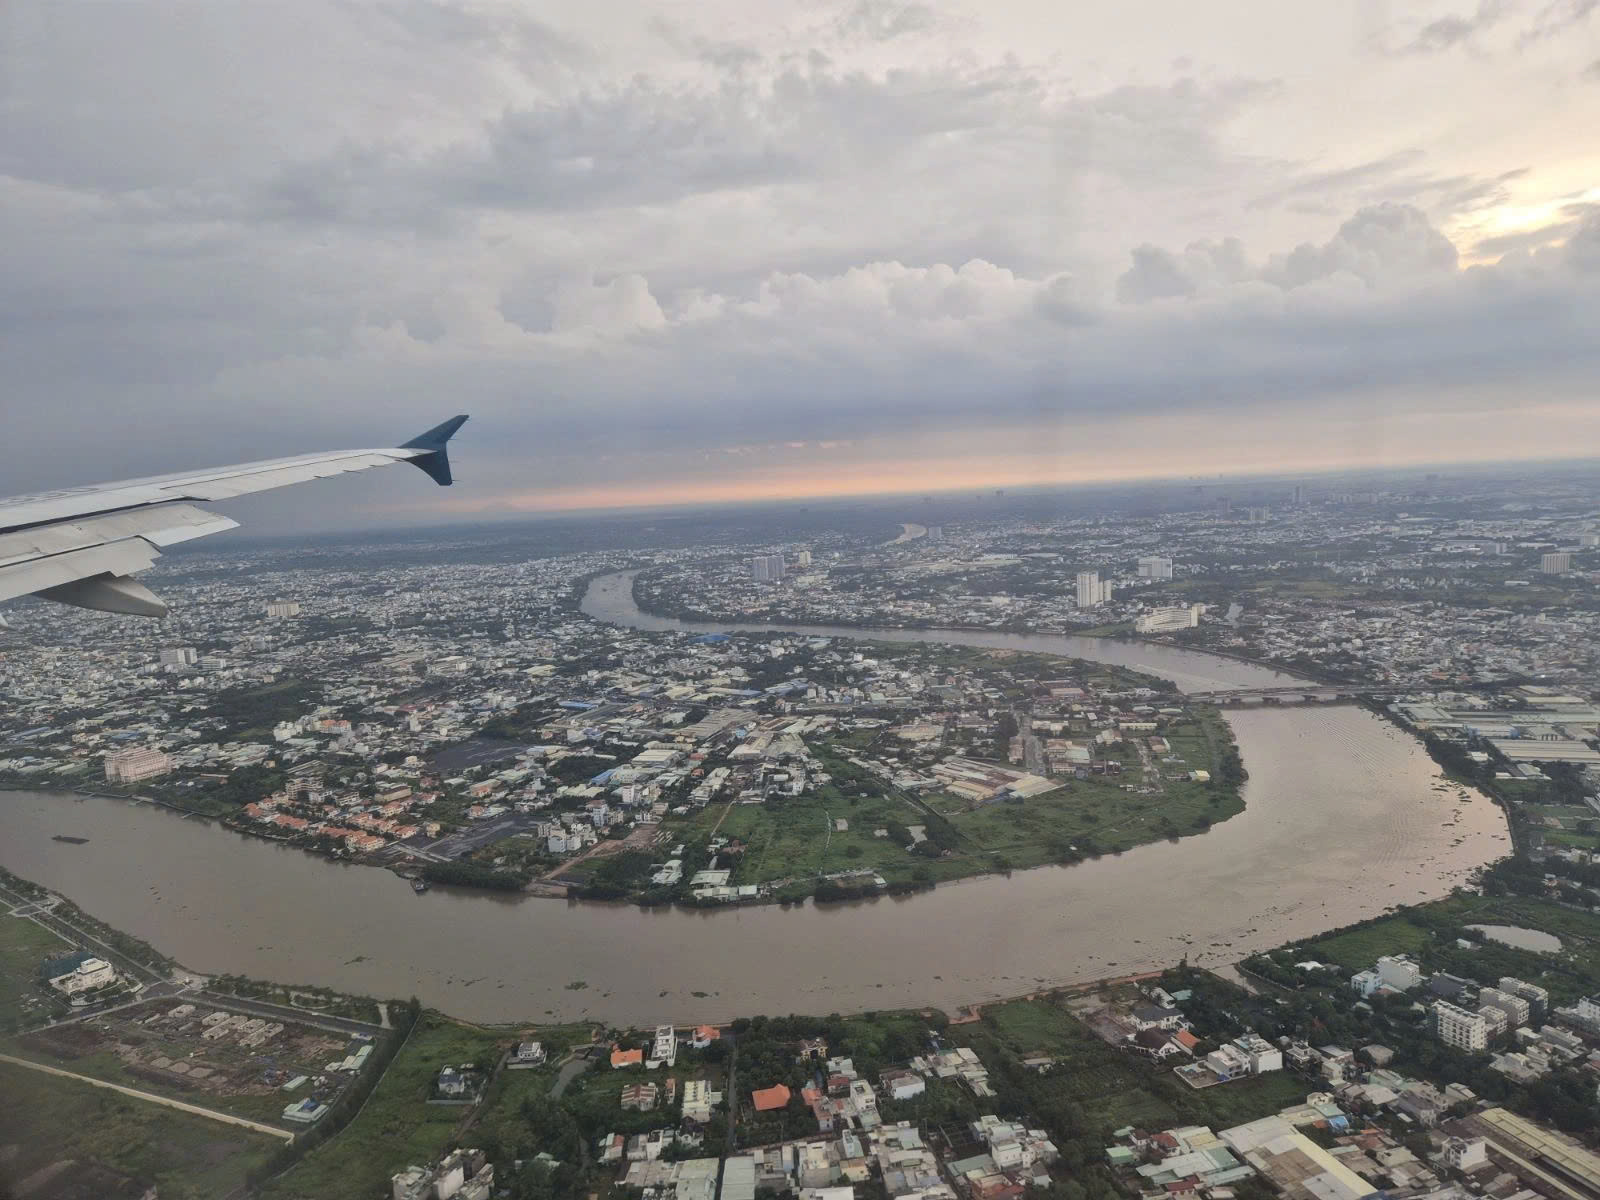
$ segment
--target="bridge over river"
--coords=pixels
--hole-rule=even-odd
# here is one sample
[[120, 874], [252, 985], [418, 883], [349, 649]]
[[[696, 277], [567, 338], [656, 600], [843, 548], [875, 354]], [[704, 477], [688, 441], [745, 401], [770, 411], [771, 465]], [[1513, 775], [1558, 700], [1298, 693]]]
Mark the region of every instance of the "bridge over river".
[[1349, 703], [1368, 698], [1377, 699], [1389, 699], [1405, 694], [1399, 691], [1371, 690], [1350, 684], [1332, 685], [1299, 684], [1294, 686], [1252, 687], [1188, 692], [1185, 699], [1230, 707], [1236, 707], [1260, 704]]

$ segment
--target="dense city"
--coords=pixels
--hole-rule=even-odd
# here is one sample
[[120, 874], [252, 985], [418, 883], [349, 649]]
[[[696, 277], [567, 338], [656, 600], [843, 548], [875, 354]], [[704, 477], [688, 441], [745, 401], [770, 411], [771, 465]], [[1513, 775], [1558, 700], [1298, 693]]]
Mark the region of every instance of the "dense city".
[[[564, 1019], [484, 1026], [410, 998], [198, 970], [7, 862], [0, 1069], [25, 1131], [74, 1126], [68, 1139], [11, 1140], [27, 1195], [367, 1197], [697, 1200], [1020, 1200], [1021, 1196], [1327, 1200], [1593, 1200], [1600, 1195], [1600, 713], [1591, 686], [1600, 521], [1594, 493], [1559, 475], [1533, 478], [1508, 502], [1498, 482], [1420, 477], [1366, 490], [1293, 482], [1041, 516], [972, 500], [935, 515], [783, 518], [707, 538], [524, 552], [514, 536], [190, 553], [151, 576], [175, 611], [160, 625], [19, 605], [0, 634], [0, 784], [56, 803], [137, 806], [159, 822], [199, 821], [473, 903], [624, 902], [651, 910], [746, 906], [916, 905], [957, 878], [1064, 869], [1210, 836], [1259, 803], [1229, 722], [1245, 711], [1303, 710], [1310, 721], [1355, 705], [1426, 753], [1441, 798], [1497, 806], [1512, 851], [1445, 894], [1203, 969], [1186, 960], [1070, 986], [1049, 983], [958, 1007], [726, 1018], [726, 997], [698, 1023]], [[1259, 673], [1227, 687], [1185, 674], [1153, 648], [1217, 653]], [[1029, 637], [1086, 634], [1052, 652]], [[124, 1130], [143, 1150], [111, 1147], [104, 1130]], [[90, 839], [56, 834], [63, 856]]]

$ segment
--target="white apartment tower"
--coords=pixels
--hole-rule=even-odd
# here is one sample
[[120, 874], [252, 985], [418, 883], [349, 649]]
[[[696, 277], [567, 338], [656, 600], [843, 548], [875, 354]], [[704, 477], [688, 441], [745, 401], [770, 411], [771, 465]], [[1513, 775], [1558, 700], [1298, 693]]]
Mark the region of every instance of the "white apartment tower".
[[1098, 571], [1083, 571], [1076, 575], [1076, 599], [1079, 609], [1096, 607], [1102, 601], [1102, 591]]
[[190, 665], [196, 663], [198, 659], [198, 653], [196, 649], [191, 647], [175, 647], [173, 648], [164, 648], [159, 651], [158, 661], [160, 665]]
[[764, 582], [781, 580], [784, 576], [785, 560], [781, 554], [754, 556], [750, 561], [751, 578], [756, 581]]
[[1543, 554], [1541, 560], [1541, 572], [1548, 575], [1555, 575], [1564, 574], [1571, 570], [1572, 555], [1568, 550]]

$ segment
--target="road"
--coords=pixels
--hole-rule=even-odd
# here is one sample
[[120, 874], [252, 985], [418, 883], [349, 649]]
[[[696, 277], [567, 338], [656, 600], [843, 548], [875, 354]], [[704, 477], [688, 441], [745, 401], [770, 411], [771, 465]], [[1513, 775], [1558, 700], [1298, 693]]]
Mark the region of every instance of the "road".
[[295, 1133], [241, 1117], [72, 1072], [6, 1054], [0, 1053], [0, 1061], [54, 1076], [71, 1079], [96, 1087], [114, 1091], [131, 1097], [216, 1121], [245, 1128], [292, 1143]]
[[1044, 776], [1049, 774], [1045, 763], [1040, 739], [1031, 731], [1032, 720], [1030, 714], [1020, 714], [1018, 721], [1018, 732], [1022, 739], [1024, 755], [1023, 770], [1029, 773]]
[[382, 1032], [383, 1025], [321, 1013], [311, 1010], [281, 1005], [228, 995], [220, 995], [202, 991], [195, 994], [194, 1000], [219, 1007], [283, 1022], [293, 1022], [345, 1034], [359, 1034], [374, 1036]]
[[716, 1182], [715, 1199], [721, 1200], [724, 1177], [728, 1157], [736, 1150], [736, 1118], [739, 1108], [736, 1074], [737, 1070], [738, 1044], [733, 1032], [730, 1028], [724, 1035], [732, 1044], [725, 1096], [728, 1113], [725, 1145], [720, 1158]]

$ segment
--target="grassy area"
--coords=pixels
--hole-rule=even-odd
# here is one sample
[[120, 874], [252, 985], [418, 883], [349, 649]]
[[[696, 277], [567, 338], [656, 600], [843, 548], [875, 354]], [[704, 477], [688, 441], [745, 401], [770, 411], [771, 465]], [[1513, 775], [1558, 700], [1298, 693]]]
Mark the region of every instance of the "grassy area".
[[381, 1195], [393, 1173], [409, 1163], [425, 1163], [441, 1155], [466, 1111], [459, 1107], [427, 1105], [431, 1085], [441, 1067], [493, 1057], [509, 1038], [454, 1023], [436, 1013], [426, 1012], [359, 1115], [337, 1138], [313, 1151], [263, 1191], [264, 1197], [313, 1199], [326, 1196]]
[[1352, 972], [1370, 968], [1379, 956], [1399, 954], [1419, 955], [1429, 939], [1429, 932], [1402, 916], [1396, 916], [1361, 928], [1309, 943], [1305, 949], [1319, 960], [1334, 963]]
[[0, 1142], [16, 1146], [17, 1156], [0, 1169], [0, 1192], [9, 1184], [55, 1162], [71, 1158], [158, 1186], [161, 1197], [176, 1200], [208, 1200], [228, 1194], [278, 1143], [273, 1139], [81, 1083], [0, 1063]]
[[1059, 1003], [1045, 998], [984, 1007], [979, 1023], [952, 1026], [948, 1032], [954, 1043], [972, 1045], [994, 1069], [993, 1057], [1000, 1053], [1022, 1056], [1041, 1051], [1057, 1060], [1046, 1080], [1048, 1088], [1079, 1106], [1107, 1131], [1129, 1123], [1155, 1129], [1194, 1122], [1221, 1129], [1271, 1114], [1303, 1101], [1310, 1086], [1290, 1073], [1276, 1073], [1200, 1090], [1191, 1089], [1171, 1072], [1172, 1063], [1160, 1065], [1107, 1044]]
[[27, 919], [0, 917], [0, 1029], [14, 1029], [20, 1024], [31, 1024], [49, 1014], [55, 1006], [37, 985], [37, 971], [43, 959], [69, 951], [73, 948], [52, 932]]

